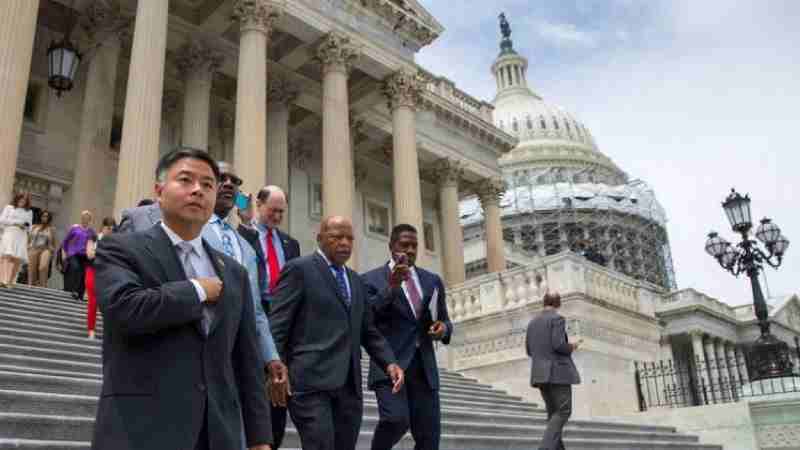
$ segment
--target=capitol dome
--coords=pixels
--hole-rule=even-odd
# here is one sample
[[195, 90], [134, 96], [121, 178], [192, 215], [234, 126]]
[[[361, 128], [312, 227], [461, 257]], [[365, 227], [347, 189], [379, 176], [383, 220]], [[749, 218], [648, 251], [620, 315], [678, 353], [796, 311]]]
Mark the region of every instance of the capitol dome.
[[[495, 125], [519, 139], [518, 146], [498, 159], [507, 188], [500, 205], [504, 240], [518, 249], [540, 257], [568, 250], [579, 252], [589, 248], [600, 255], [607, 266], [632, 277], [668, 288], [676, 286], [666, 228], [667, 216], [651, 187], [641, 180], [631, 178], [607, 156], [601, 152], [587, 127], [564, 109], [545, 101], [527, 85], [528, 60], [513, 49], [510, 25], [501, 14], [501, 52], [491, 67], [497, 84], [493, 115]], [[468, 198], [461, 202], [461, 218], [465, 241], [483, 238], [483, 210], [477, 198]], [[468, 275], [479, 275], [483, 267], [477, 264], [468, 265]]]

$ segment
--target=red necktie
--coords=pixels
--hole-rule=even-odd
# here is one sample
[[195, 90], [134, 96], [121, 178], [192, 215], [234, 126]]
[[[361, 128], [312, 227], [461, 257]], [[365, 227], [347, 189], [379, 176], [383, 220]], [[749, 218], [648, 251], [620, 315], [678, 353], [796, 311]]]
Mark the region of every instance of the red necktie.
[[273, 231], [268, 228], [266, 236], [267, 258], [267, 265], [270, 279], [269, 282], [269, 292], [273, 293], [277, 284], [280, 272], [279, 263], [276, 250], [274, 246], [272, 237]]

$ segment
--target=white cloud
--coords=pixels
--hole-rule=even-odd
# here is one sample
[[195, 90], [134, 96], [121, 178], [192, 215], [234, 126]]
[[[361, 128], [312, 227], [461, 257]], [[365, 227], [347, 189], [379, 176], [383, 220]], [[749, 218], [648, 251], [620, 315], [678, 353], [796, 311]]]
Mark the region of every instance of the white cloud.
[[541, 21], [536, 24], [535, 28], [541, 38], [559, 47], [578, 47], [591, 48], [597, 46], [597, 41], [594, 35], [588, 32], [580, 30], [573, 24], [563, 23], [556, 23]]

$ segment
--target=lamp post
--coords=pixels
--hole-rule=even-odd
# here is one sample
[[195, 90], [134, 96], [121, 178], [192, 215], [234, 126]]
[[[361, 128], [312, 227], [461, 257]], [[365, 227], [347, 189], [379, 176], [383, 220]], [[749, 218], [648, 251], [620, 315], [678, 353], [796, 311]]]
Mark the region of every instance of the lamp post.
[[747, 367], [750, 381], [780, 377], [793, 376], [791, 357], [789, 346], [770, 333], [770, 325], [767, 305], [760, 284], [758, 276], [765, 264], [777, 269], [781, 265], [783, 256], [789, 245], [789, 240], [781, 234], [781, 229], [768, 218], [762, 218], [754, 236], [765, 245], [767, 252], [762, 251], [757, 241], [750, 238], [752, 226], [749, 195], [742, 196], [733, 189], [731, 193], [722, 204], [734, 232], [739, 233], [742, 239], [740, 243], [733, 245], [714, 232], [709, 233], [705, 247], [705, 251], [717, 260], [720, 265], [735, 276], [746, 273], [751, 283], [755, 313], [762, 334], [747, 349]]

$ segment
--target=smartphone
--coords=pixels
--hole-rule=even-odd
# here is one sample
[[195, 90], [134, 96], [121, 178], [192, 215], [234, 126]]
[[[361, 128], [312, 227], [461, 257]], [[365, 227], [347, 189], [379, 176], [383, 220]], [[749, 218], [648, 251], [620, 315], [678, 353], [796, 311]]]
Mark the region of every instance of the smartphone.
[[245, 210], [249, 209], [250, 205], [250, 200], [249, 196], [246, 195], [241, 192], [239, 192], [236, 197], [235, 202], [236, 207], [240, 210]]
[[395, 260], [396, 264], [401, 265], [408, 265], [408, 258], [406, 254], [404, 253], [399, 253], [395, 255]]

